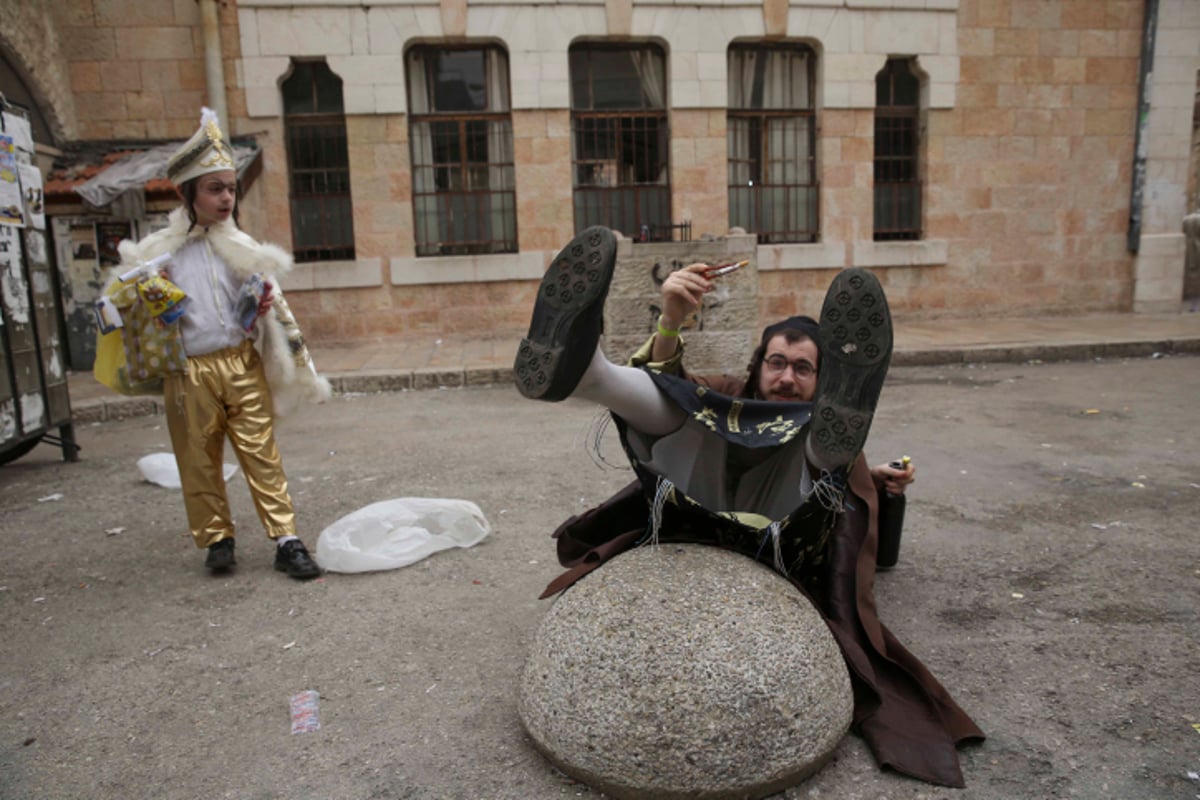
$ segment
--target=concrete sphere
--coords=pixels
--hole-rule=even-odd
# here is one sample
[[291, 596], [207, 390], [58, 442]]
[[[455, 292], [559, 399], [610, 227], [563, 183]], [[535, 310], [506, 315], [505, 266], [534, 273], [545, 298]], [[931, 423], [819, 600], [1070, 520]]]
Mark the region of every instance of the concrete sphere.
[[835, 641], [813, 604], [787, 580], [743, 555], [700, 545], [665, 544], [634, 549], [613, 559], [558, 597], [537, 631], [519, 686], [519, 714], [535, 745], [562, 771], [613, 797], [645, 800], [761, 798], [796, 784], [820, 768], [848, 730], [854, 708], [849, 674]]

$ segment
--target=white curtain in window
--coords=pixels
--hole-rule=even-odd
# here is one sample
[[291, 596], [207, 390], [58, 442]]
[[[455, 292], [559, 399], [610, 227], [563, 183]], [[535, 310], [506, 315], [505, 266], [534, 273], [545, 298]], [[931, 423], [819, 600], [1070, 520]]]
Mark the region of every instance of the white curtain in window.
[[509, 111], [509, 81], [507, 59], [505, 52], [498, 49], [490, 49], [486, 51], [487, 63], [487, 110], [494, 112], [504, 112]]
[[664, 62], [657, 52], [649, 50], [633, 50], [630, 55], [638, 74], [642, 90], [651, 108], [661, 109], [665, 107], [665, 77]]
[[808, 86], [808, 54], [803, 52], [774, 50], [767, 52], [763, 72], [763, 90], [762, 107], [766, 109], [810, 109]]
[[[514, 196], [512, 182], [513, 159], [511, 118], [501, 121], [488, 121], [487, 126], [488, 188], [493, 194], [484, 196], [483, 218], [488, 220], [489, 232], [487, 238], [495, 242], [493, 248], [499, 250], [511, 249], [505, 245], [515, 242], [515, 210], [512, 206]], [[498, 49], [488, 49], [487, 54], [487, 78], [488, 110], [495, 112], [509, 112], [508, 65], [506, 55]]]
[[755, 64], [759, 55], [757, 50], [731, 49], [729, 55], [728, 106], [732, 109], [740, 109], [749, 108], [753, 92], [755, 73]]
[[[430, 123], [425, 121], [410, 122], [410, 135], [412, 159], [411, 179], [414, 196], [414, 216], [416, 228], [415, 236], [418, 247], [435, 246], [445, 238], [440, 228], [434, 174], [432, 133]], [[426, 114], [430, 112], [427, 82], [426, 64], [419, 51], [411, 54], [408, 60], [409, 106], [410, 115]]]

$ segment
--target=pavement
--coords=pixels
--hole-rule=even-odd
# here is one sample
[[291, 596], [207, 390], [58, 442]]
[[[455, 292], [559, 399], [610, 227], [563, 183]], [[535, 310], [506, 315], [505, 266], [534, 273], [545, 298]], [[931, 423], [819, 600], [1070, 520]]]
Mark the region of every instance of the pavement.
[[[1200, 305], [1192, 301], [1175, 313], [1151, 314], [1118, 313], [1005, 318], [955, 318], [920, 320], [896, 319], [893, 366], [930, 366], [967, 363], [1009, 363], [1089, 360], [1099, 358], [1123, 358], [1186, 353], [1200, 354]], [[309, 349], [320, 372], [328, 377], [336, 393], [379, 392], [510, 383], [518, 335], [501, 339], [443, 335], [311, 344]], [[74, 422], [86, 423], [160, 413], [161, 399], [117, 396], [95, 381], [89, 371], [69, 374], [69, 387]]]

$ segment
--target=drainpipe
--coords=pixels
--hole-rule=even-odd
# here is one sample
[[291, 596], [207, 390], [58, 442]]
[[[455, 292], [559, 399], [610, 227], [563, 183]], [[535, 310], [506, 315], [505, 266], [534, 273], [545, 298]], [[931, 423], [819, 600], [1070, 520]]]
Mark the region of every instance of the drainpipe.
[[1135, 135], [1135, 149], [1131, 190], [1129, 225], [1127, 237], [1127, 249], [1132, 253], [1138, 253], [1142, 228], [1143, 202], [1145, 189], [1148, 142], [1146, 131], [1149, 119], [1158, 8], [1158, 0], [1146, 0], [1146, 4], [1143, 22], [1142, 47], [1139, 76], [1138, 113]]
[[232, 135], [227, 110], [218, 7], [219, 0], [197, 0], [200, 7], [204, 44], [205, 71], [209, 106], [216, 111], [223, 130], [227, 136]]

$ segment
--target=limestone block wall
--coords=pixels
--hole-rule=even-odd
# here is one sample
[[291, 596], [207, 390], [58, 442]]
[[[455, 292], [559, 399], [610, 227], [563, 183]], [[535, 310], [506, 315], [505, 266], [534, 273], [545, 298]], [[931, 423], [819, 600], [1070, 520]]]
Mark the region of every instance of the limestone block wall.
[[755, 236], [742, 234], [708, 240], [678, 243], [638, 243], [626, 238], [619, 239], [616, 266], [604, 317], [604, 351], [611, 360], [621, 363], [655, 331], [661, 308], [661, 286], [671, 273], [692, 263], [722, 264], [747, 259], [751, 263], [737, 272], [718, 280], [715, 290], [706, 296], [694, 319], [688, 322], [684, 333], [689, 368], [698, 373], [740, 372], [754, 347], [759, 333], [759, 290]]
[[[452, 331], [451, 316], [480, 320], [513, 320], [518, 330], [526, 324], [533, 286], [558, 248], [572, 237], [568, 47], [573, 41], [617, 36], [660, 43], [668, 57], [672, 220], [691, 222], [694, 234], [724, 235], [728, 231], [726, 118], [729, 43], [783, 35], [812, 44], [819, 54], [817, 103], [823, 109], [821, 155], [829, 160], [821, 199], [828, 212], [818, 244], [761, 248], [754, 257], [763, 270], [760, 315], [803, 301], [818, 304], [833, 270], [850, 263], [860, 239], [859, 255], [883, 262], [920, 263], [943, 256], [945, 243], [916, 243], [893, 252], [870, 245], [871, 123], [860, 109], [874, 106], [874, 76], [897, 48], [922, 58], [928, 105], [952, 107], [958, 77], [956, 0], [891, 0], [885, 5], [852, 1], [839, 7], [822, 0], [797, 0], [784, 7], [715, 0], [694, 6], [646, 2], [521, 3], [508, 0], [363, 4], [353, 0], [330, 0], [317, 6], [273, 0], [238, 0], [240, 54], [236, 79], [245, 99], [244, 130], [258, 129], [281, 115], [280, 85], [292, 58], [323, 57], [342, 79], [351, 151], [357, 261], [304, 267], [285, 288], [322, 292], [310, 302], [327, 336], [349, 336], [372, 320], [396, 332], [440, 324]], [[501, 43], [509, 62], [517, 189], [519, 253], [495, 256], [416, 258], [414, 254], [403, 54], [407, 45], [450, 37]], [[417, 312], [450, 291], [460, 304], [471, 297], [465, 286], [447, 289], [444, 284], [486, 285], [489, 304], [458, 312], [436, 304], [432, 315]], [[269, 202], [269, 228], [288, 230], [287, 207]], [[384, 266], [378, 292], [370, 292], [378, 258]], [[376, 136], [380, 127], [396, 135]]]
[[938, 276], [905, 270], [889, 270], [885, 284], [900, 310], [956, 312], [969, 307], [986, 314], [1125, 309], [1131, 302], [1131, 257], [1124, 246], [1128, 217], [1141, 30], [1140, 2], [1034, 2], [1030, 0], [965, 0], [959, 10], [960, 79], [957, 108], [929, 111], [927, 214], [929, 237], [947, 241], [947, 263]]
[[[55, 19], [58, 39], [77, 113], [77, 139], [155, 139], [191, 136], [198, 124], [200, 107], [206, 102], [204, 55], [199, 9], [195, 0], [51, 0], [47, 4]], [[236, 13], [221, 13], [221, 36], [227, 82], [232, 83], [236, 61], [239, 57]], [[236, 85], [226, 91], [239, 94]], [[245, 105], [236, 97], [229, 99]]]
[[[1200, 5], [1191, 0], [1162, 0], [1150, 133], [1144, 240], [1136, 257], [1126, 250], [1143, 3], [1132, 0], [711, 0], [688, 5], [649, 0], [522, 2], [515, 0], [292, 0], [226, 0], [219, 7], [231, 133], [254, 133], [264, 148], [264, 170], [243, 208], [245, 226], [254, 235], [288, 245], [291, 225], [279, 85], [293, 58], [323, 57], [344, 81], [356, 242], [353, 261], [300, 265], [285, 286], [315, 339], [485, 329], [505, 336], [524, 327], [539, 275], [572, 233], [568, 48], [574, 40], [623, 38], [659, 43], [666, 52], [673, 220], [690, 220], [695, 237], [727, 234], [727, 52], [731, 42], [784, 38], [812, 45], [816, 58], [817, 172], [820, 182], [820, 235], [812, 244], [759, 245], [755, 249], [758, 322], [817, 308], [835, 270], [855, 263], [878, 272], [898, 317], [1163, 308], [1178, 299], [1191, 110], [1195, 92]], [[414, 42], [499, 42], [509, 57], [520, 252], [493, 256], [417, 258], [414, 251], [404, 50]], [[29, 23], [3, 33], [5, 43], [46, 29], [46, 54], [61, 52], [59, 123], [77, 139], [185, 137], [194, 130], [197, 109], [205, 98], [202, 37], [196, 0], [50, 0], [45, 5], [17, 3]], [[874, 78], [889, 56], [912, 56], [922, 77], [923, 239], [911, 242], [872, 241]]]
[[1134, 310], [1150, 312], [1174, 311], [1179, 307], [1185, 277], [1186, 241], [1183, 231], [1183, 220], [1188, 211], [1187, 190], [1198, 69], [1200, 65], [1200, 4], [1186, 0], [1162, 0], [1159, 7], [1160, 22], [1156, 36], [1151, 85], [1151, 110], [1144, 143], [1147, 158], [1141, 236], [1135, 264]]

